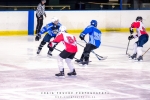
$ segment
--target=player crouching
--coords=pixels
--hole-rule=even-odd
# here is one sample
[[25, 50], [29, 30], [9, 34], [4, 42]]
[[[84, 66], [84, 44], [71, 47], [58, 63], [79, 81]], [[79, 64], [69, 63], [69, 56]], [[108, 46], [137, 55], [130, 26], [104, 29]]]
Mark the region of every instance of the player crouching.
[[59, 29], [60, 31], [54, 40], [50, 42], [49, 47], [49, 48], [53, 48], [54, 45], [62, 41], [66, 48], [66, 49], [61, 52], [58, 57], [57, 60], [60, 73], [54, 75], [57, 76], [65, 76], [64, 71], [63, 60], [64, 58], [66, 62], [68, 67], [69, 67], [70, 71], [70, 73], [68, 73], [68, 76], [76, 75], [76, 72], [74, 67], [72, 63], [73, 62], [71, 62], [75, 55], [77, 51], [77, 47], [76, 40], [75, 36], [72, 35], [67, 33], [66, 31], [66, 27], [65, 26], [61, 26]]
[[[35, 38], [35, 41], [39, 41], [39, 40], [41, 37], [41, 35], [47, 32], [47, 33], [44, 37], [39, 46], [37, 52], [37, 54], [41, 54], [40, 53], [44, 45], [48, 42], [49, 44], [49, 40], [50, 42], [51, 38], [55, 38], [59, 31], [59, 27], [62, 25], [59, 23], [59, 19], [55, 17], [53, 17], [52, 20], [52, 22], [51, 22], [45, 26], [39, 31], [41, 32], [37, 34]], [[49, 49], [47, 54], [49, 55], [47, 56], [52, 56], [52, 54], [53, 48]], [[55, 44], [54, 48], [55, 48], [57, 44]]]
[[81, 36], [79, 36], [81, 40], [84, 40], [85, 35], [89, 34], [89, 41], [86, 45], [80, 59], [78, 60], [74, 60], [78, 63], [84, 65], [88, 65], [89, 61], [90, 52], [95, 49], [99, 48], [99, 47], [101, 44], [101, 33], [102, 35], [101, 31], [97, 28], [97, 21], [96, 20], [92, 20], [90, 24], [92, 25], [87, 26], [84, 30], [80, 35]]
[[136, 22], [134, 22], [131, 24], [130, 31], [131, 34], [133, 33], [133, 28], [136, 28], [137, 34], [136, 35], [130, 35], [128, 38], [130, 40], [134, 39], [132, 38], [137, 38], [138, 36], [138, 40], [139, 41], [135, 42], [134, 46], [133, 55], [129, 58], [133, 59], [137, 59], [138, 61], [142, 61], [143, 60], [142, 51], [143, 45], [148, 41], [149, 37], [142, 22], [143, 20], [144, 19], [140, 16], [139, 15], [136, 19]]

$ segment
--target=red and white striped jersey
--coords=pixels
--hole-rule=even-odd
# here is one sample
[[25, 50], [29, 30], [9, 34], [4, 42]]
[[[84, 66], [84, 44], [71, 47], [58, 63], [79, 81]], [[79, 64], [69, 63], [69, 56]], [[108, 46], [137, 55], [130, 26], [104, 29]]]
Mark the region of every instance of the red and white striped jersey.
[[59, 32], [61, 33], [58, 33], [54, 40], [51, 42], [58, 43], [62, 41], [66, 48], [65, 49], [66, 51], [72, 53], [76, 53], [77, 51], [77, 45], [75, 36], [72, 35], [64, 32]]
[[144, 34], [147, 34], [146, 30], [142, 22], [140, 21], [135, 21], [137, 22], [134, 22], [131, 24], [131, 28], [136, 28], [137, 33], [136, 37], [137, 35], [138, 37]]

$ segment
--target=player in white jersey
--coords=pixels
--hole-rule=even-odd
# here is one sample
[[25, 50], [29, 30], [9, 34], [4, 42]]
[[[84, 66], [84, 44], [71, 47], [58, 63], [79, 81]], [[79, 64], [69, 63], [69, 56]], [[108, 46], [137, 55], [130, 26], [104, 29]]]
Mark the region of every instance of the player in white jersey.
[[66, 31], [66, 27], [65, 26], [61, 26], [59, 29], [60, 31], [53, 41], [50, 42], [49, 47], [49, 48], [53, 48], [53, 47], [56, 43], [63, 42], [63, 43], [65, 46], [66, 47], [65, 50], [62, 51], [59, 55], [57, 59], [59, 69], [60, 73], [54, 75], [57, 76], [64, 76], [64, 71], [63, 60], [64, 58], [66, 62], [68, 67], [70, 68], [70, 73], [68, 73], [68, 76], [75, 75], [76, 75], [76, 72], [74, 67], [72, 63], [73, 62], [71, 62], [75, 55], [77, 51], [77, 47], [76, 40], [75, 36], [72, 35], [67, 33]]
[[133, 28], [136, 28], [137, 34], [136, 35], [132, 35], [127, 38], [130, 40], [134, 38], [137, 38], [138, 36], [138, 40], [139, 41], [135, 42], [134, 46], [133, 55], [130, 57], [133, 59], [137, 59], [139, 61], [143, 60], [142, 51], [143, 45], [148, 41], [149, 37], [144, 26], [142, 20], [143, 22], [143, 18], [140, 16], [139, 15], [136, 19], [136, 21], [131, 24], [130, 31], [131, 35], [133, 32]]

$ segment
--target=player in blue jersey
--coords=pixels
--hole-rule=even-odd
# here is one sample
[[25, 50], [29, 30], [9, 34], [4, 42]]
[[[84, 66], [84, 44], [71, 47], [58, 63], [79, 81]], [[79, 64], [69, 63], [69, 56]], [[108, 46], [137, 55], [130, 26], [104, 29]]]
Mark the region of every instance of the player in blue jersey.
[[[51, 38], [55, 38], [59, 31], [59, 29], [61, 25], [59, 22], [58, 18], [54, 17], [52, 18], [52, 22], [43, 27], [37, 35], [36, 34], [35, 41], [40, 41], [38, 40], [42, 37], [40, 36], [46, 32], [48, 32], [44, 37], [40, 44], [38, 48], [37, 53], [38, 54], [41, 52], [42, 48], [46, 43], [47, 41], [49, 43]], [[51, 52], [53, 51], [53, 48], [49, 48], [49, 50], [47, 54], [50, 56], [52, 56]], [[57, 44], [53, 47], [55, 48]]]
[[84, 65], [87, 64], [88, 66], [89, 60], [90, 52], [95, 49], [99, 48], [99, 47], [101, 44], [101, 32], [97, 27], [97, 21], [96, 20], [92, 20], [91, 23], [91, 25], [87, 26], [84, 30], [80, 35], [81, 36], [79, 36], [81, 40], [84, 40], [85, 35], [89, 34], [89, 41], [86, 45], [82, 54], [81, 58], [79, 60], [75, 60], [76, 62]]

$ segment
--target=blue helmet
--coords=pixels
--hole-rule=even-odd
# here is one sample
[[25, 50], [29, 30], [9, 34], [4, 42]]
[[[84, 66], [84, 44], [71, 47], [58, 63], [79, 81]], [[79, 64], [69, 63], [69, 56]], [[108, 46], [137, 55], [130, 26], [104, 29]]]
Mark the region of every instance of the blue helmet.
[[92, 20], [91, 22], [91, 26], [92, 25], [95, 27], [97, 27], [97, 21], [96, 20]]

